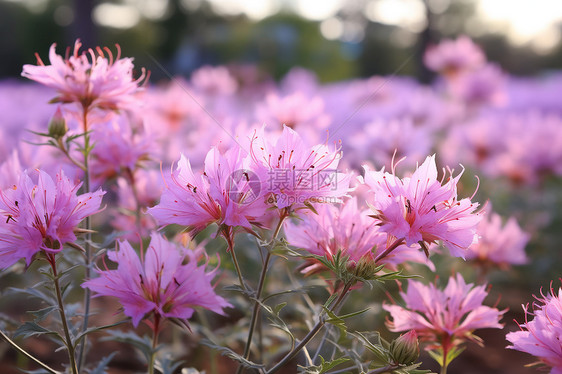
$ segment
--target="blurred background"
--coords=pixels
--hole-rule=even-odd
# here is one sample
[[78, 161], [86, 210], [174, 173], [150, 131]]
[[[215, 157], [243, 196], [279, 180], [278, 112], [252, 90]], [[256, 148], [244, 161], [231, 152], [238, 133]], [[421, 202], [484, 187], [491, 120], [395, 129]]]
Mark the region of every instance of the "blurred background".
[[490, 60], [498, 62], [506, 71], [518, 75], [528, 75], [562, 67], [562, 2], [558, 0], [513, 1], [509, 0], [322, 0], [84, 0], [0, 0], [0, 78], [20, 76], [22, 64], [35, 62], [34, 52], [45, 54], [52, 42], [58, 42], [60, 54], [64, 47], [72, 44], [79, 37], [86, 47], [118, 43], [123, 47], [125, 56], [135, 56], [136, 66], [145, 66], [153, 72], [153, 80], [164, 77], [148, 55], [155, 56], [172, 74], [188, 74], [204, 64], [256, 63], [275, 77], [283, 76], [291, 67], [313, 68], [322, 82], [391, 73], [406, 60], [400, 74], [413, 75], [425, 82], [432, 79], [421, 63], [421, 52], [429, 43], [466, 33], [482, 46]]

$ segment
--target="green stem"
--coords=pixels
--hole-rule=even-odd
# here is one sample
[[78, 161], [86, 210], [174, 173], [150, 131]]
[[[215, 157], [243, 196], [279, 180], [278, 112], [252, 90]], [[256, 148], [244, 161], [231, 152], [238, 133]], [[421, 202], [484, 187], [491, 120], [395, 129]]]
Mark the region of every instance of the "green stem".
[[[83, 185], [85, 194], [90, 192], [90, 171], [89, 167], [90, 141], [87, 118], [88, 112], [88, 107], [83, 105], [84, 144], [84, 185]], [[91, 233], [87, 231], [84, 249], [85, 249], [85, 279], [90, 279], [91, 275]], [[89, 288], [85, 288], [84, 301], [84, 316], [81, 333], [84, 333], [88, 328], [91, 299], [91, 292]], [[85, 356], [87, 343], [87, 336], [84, 336], [79, 348], [78, 361], [78, 369], [80, 370], [85, 360]], [[90, 216], [85, 218], [85, 229], [91, 232], [91, 221]]]
[[[319, 343], [316, 351], [314, 356], [312, 359], [313, 366], [314, 365], [317, 359], [320, 354], [323, 347], [323, 346], [327, 340], [328, 335], [330, 332], [330, 328], [333, 326], [327, 326], [327, 327]], [[340, 307], [343, 303], [344, 301], [343, 299], [341, 304], [340, 302]], [[336, 313], [340, 310], [334, 310]]]
[[78, 374], [79, 372], [76, 364], [75, 355], [74, 345], [70, 335], [70, 332], [65, 312], [62, 294], [60, 285], [59, 278], [56, 266], [56, 259], [54, 254], [48, 254], [48, 260], [50, 264], [52, 269], [55, 289], [56, 296], [58, 304], [60, 316], [63, 328], [65, 337], [65, 344], [67, 348], [70, 364], [71, 369], [73, 374]]
[[398, 365], [387, 365], [387, 366], [369, 371], [367, 374], [379, 374], [391, 372], [393, 370], [399, 367]]
[[135, 222], [137, 230], [139, 236], [142, 236], [142, 226], [141, 205], [140, 200], [138, 194], [138, 190], [134, 173], [130, 168], [126, 168], [125, 172], [129, 180], [131, 186], [136, 207], [135, 210]]
[[[283, 359], [276, 364], [276, 365], [266, 372], [266, 374], [272, 374], [278, 371], [299, 353], [315, 336], [319, 332], [326, 322], [323, 317], [323, 313], [321, 313], [318, 321], [315, 325], [309, 332], [301, 341], [299, 344], [283, 357]], [[328, 310], [333, 311], [337, 309], [345, 299], [345, 297], [350, 289], [352, 284], [348, 283], [344, 287], [341, 293], [336, 301]]]
[[157, 314], [155, 314], [154, 319], [154, 327], [152, 343], [152, 350], [150, 358], [148, 365], [148, 374], [154, 374], [154, 369], [156, 354], [156, 349], [159, 332], [160, 326], [160, 316]]
[[[247, 339], [243, 355], [244, 358], [248, 359], [250, 355], [250, 352], [253, 335], [255, 330], [258, 318], [260, 307], [260, 303], [257, 301], [255, 301], [252, 313], [250, 325]], [[269, 250], [265, 258], [260, 276], [258, 286], [256, 293], [256, 300], [260, 300], [263, 289], [268, 268], [271, 257]], [[272, 238], [273, 242], [277, 237], [280, 232], [284, 220], [288, 217], [289, 213], [287, 209], [283, 209], [278, 223], [276, 228], [273, 233]], [[235, 374], [240, 374], [243, 370], [243, 366], [240, 364]]]
[[229, 244], [229, 247], [228, 252], [230, 252], [233, 263], [235, 267], [236, 272], [239, 279], [239, 282], [244, 291], [247, 291], [247, 289], [243, 280], [243, 279], [238, 261], [234, 250], [234, 246]]
[[35, 357], [19, 346], [7, 336], [4, 332], [0, 330], [0, 337], [1, 337], [9, 344], [20, 353], [35, 363], [40, 366], [47, 371], [52, 374], [62, 374], [62, 373], [53, 369]]
[[395, 239], [394, 241], [385, 251], [375, 258], [375, 262], [377, 265], [380, 261], [381, 260], [387, 256], [395, 249], [404, 242], [404, 238], [400, 238], [402, 239]]
[[442, 347], [443, 355], [443, 359], [440, 374], [446, 374], [448, 365], [447, 359], [449, 348], [449, 337], [450, 336], [446, 335], [443, 338]]

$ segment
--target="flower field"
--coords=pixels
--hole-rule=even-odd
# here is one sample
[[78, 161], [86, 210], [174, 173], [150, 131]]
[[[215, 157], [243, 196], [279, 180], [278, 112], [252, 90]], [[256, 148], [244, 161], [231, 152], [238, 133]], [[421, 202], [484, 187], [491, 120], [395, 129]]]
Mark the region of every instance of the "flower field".
[[423, 62], [437, 76], [430, 85], [396, 74], [321, 84], [314, 72], [296, 67], [278, 81], [252, 65], [203, 66], [188, 77], [174, 76], [160, 82], [116, 45], [85, 50], [79, 40], [71, 47], [56, 45], [37, 53], [37, 63], [22, 66], [24, 80], [0, 82], [0, 292], [1, 372], [64, 373], [298, 373], [507, 373], [562, 372], [561, 232], [562, 220], [562, 75], [553, 72], [534, 78], [514, 77], [488, 59], [480, 47], [464, 35], [428, 47]]

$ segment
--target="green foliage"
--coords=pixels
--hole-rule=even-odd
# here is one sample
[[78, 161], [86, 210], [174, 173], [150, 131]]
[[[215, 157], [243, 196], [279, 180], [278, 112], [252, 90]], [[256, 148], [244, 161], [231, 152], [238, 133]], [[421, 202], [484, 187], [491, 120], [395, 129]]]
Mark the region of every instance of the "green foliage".
[[[447, 352], [446, 358], [445, 362], [447, 366], [465, 350], [465, 346], [455, 346], [450, 349]], [[443, 349], [441, 347], [435, 350], [428, 351], [429, 355], [441, 366], [443, 366], [444, 360]]]
[[264, 364], [259, 364], [245, 358], [239, 354], [230, 349], [230, 348], [218, 345], [206, 339], [201, 341], [201, 343], [215, 350], [225, 356], [237, 362], [246, 368], [253, 369], [261, 370], [265, 368]]
[[322, 356], [319, 356], [321, 361], [320, 365], [316, 366], [312, 366], [306, 367], [299, 366], [299, 373], [304, 374], [322, 374], [326, 373], [330, 370], [343, 363], [344, 363], [350, 360], [348, 358], [342, 357], [330, 361], [326, 361]]
[[[116, 341], [124, 343], [132, 346], [136, 348], [143, 356], [148, 363], [153, 353], [152, 343], [152, 339], [147, 336], [140, 336], [133, 331], [108, 330], [108, 336], [104, 337], [99, 340], [104, 341]], [[155, 348], [158, 350], [158, 347]]]
[[97, 365], [91, 370], [90, 369], [89, 374], [107, 374], [106, 370], [109, 364], [113, 358], [117, 353], [118, 352], [114, 352], [109, 355], [101, 359]]
[[381, 370], [375, 372], [379, 373], [402, 374], [427, 374], [431, 372], [428, 370], [418, 369], [421, 363], [407, 364], [396, 362], [392, 355], [391, 348], [392, 344], [382, 338], [378, 332], [373, 332], [369, 333], [369, 339], [364, 333], [356, 332], [352, 334], [361, 341], [367, 350], [374, 354], [374, 358], [368, 367], [372, 370]]

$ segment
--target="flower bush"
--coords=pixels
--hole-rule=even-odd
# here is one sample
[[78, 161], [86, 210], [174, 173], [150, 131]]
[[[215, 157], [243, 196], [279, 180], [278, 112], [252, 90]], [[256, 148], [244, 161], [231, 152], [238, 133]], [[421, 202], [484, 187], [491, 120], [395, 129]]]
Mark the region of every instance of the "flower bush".
[[[19, 113], [2, 123], [0, 142], [0, 267], [6, 280], [1, 297], [33, 297], [27, 316], [0, 316], [0, 336], [21, 356], [20, 369], [72, 374], [109, 372], [120, 351], [104, 352], [104, 340], [131, 346], [141, 354], [133, 361], [149, 373], [245, 372], [360, 373], [422, 374], [461, 366], [463, 348], [486, 343], [474, 330], [514, 328], [505, 317], [519, 300], [500, 300], [498, 291], [485, 285], [499, 283], [502, 290], [520, 276], [517, 266], [538, 261], [536, 238], [548, 241], [548, 231], [558, 218], [556, 194], [561, 172], [562, 147], [558, 147], [562, 105], [549, 99], [562, 85], [558, 76], [546, 82], [516, 79], [486, 61], [484, 53], [470, 39], [463, 37], [430, 47], [425, 56], [427, 66], [440, 74], [434, 85], [424, 86], [410, 79], [379, 77], [320, 85], [312, 73], [296, 68], [279, 84], [239, 79], [236, 68], [203, 66], [188, 79], [178, 77], [165, 86], [152, 87], [144, 70], [135, 77], [133, 60], [104, 47], [82, 51], [78, 40], [72, 53], [62, 58], [52, 45], [47, 66], [37, 55], [38, 65], [24, 65], [22, 75], [48, 88], [38, 90], [36, 84], [21, 89], [38, 104], [34, 110], [13, 109]], [[512, 349], [531, 353], [558, 374], [561, 360], [558, 328], [562, 323], [559, 298], [553, 291], [536, 302], [518, 331], [506, 333]], [[68, 357], [63, 363], [42, 357], [25, 342], [30, 336]], [[497, 306], [484, 301], [490, 293]]]

